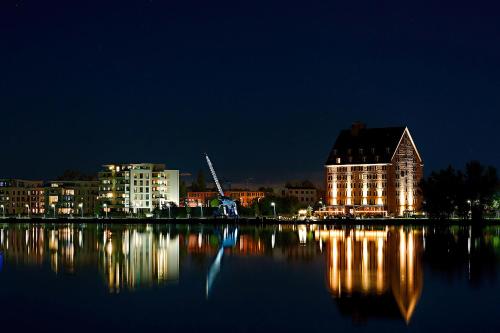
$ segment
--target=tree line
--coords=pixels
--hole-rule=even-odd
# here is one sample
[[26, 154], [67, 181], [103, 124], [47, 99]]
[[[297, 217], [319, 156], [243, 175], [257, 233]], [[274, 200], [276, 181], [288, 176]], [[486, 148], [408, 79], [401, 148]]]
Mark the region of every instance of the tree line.
[[498, 195], [499, 187], [499, 182], [496, 168], [492, 166], [486, 166], [477, 161], [466, 162], [464, 170], [458, 170], [450, 166], [445, 169], [432, 172], [429, 176], [423, 179], [420, 184], [420, 190], [423, 197], [423, 207], [425, 212], [432, 218], [449, 218], [453, 217], [470, 218], [477, 220], [481, 220], [484, 216], [498, 210], [500, 202]]

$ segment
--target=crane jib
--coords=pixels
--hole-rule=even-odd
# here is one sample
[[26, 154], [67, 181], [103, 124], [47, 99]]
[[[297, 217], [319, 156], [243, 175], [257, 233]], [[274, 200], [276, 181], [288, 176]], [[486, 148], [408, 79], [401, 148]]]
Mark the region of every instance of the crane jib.
[[206, 153], [205, 155], [206, 159], [213, 178], [217, 188], [221, 197], [224, 197], [224, 193], [218, 179], [213, 166], [210, 159]]

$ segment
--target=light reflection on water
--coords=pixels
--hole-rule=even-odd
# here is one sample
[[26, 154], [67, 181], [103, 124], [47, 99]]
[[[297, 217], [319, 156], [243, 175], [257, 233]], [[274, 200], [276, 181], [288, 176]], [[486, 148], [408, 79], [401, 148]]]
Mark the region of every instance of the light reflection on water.
[[[0, 274], [23, 267], [50, 267], [51, 271], [62, 278], [67, 274], [75, 275], [90, 268], [96, 269], [108, 292], [115, 294], [125, 291], [134, 292], [164, 285], [174, 286], [182, 282], [182, 263], [201, 257], [212, 264], [204, 266], [207, 275], [198, 279], [207, 282], [207, 298], [220, 270], [224, 270], [223, 257], [249, 258], [268, 258], [277, 262], [296, 262], [318, 260], [324, 264], [324, 270], [318, 269], [307, 274], [324, 274], [324, 292], [329, 294], [343, 316], [361, 322], [374, 318], [398, 318], [409, 325], [423, 295], [425, 269], [443, 273], [448, 277], [466, 278], [472, 284], [480, 284], [484, 277], [495, 277], [499, 267], [500, 247], [499, 227], [479, 228], [473, 232], [472, 227], [407, 227], [331, 226], [309, 225], [249, 226], [153, 225], [83, 225], [77, 224], [45, 225], [15, 224], [0, 226]], [[244, 280], [239, 288], [245, 288]]]
[[387, 300], [394, 301], [405, 321], [409, 322], [421, 295], [423, 283], [423, 277], [421, 256], [423, 239], [421, 230], [400, 227], [382, 230], [326, 230], [316, 231], [316, 239], [323, 240], [327, 243], [329, 288], [333, 296], [339, 300], [339, 305], [345, 308], [354, 307], [356, 302], [363, 302], [363, 299], [371, 299], [373, 311], [387, 311], [391, 309], [391, 304]]

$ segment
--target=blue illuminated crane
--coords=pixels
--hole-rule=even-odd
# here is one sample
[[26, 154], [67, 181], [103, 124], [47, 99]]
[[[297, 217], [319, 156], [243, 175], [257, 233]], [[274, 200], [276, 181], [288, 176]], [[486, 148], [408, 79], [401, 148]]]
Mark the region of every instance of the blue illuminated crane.
[[225, 196], [211, 161], [207, 154], [205, 154], [206, 160], [210, 170], [218, 191], [219, 196], [218, 197], [216, 207], [217, 205], [218, 210], [214, 213], [215, 217], [232, 218], [236, 219], [239, 217], [236, 202], [231, 198]]

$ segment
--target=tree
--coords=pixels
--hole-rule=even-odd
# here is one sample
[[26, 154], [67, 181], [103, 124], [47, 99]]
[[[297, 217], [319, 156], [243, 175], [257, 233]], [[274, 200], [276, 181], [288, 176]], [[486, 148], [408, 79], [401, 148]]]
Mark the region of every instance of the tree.
[[203, 172], [204, 171], [200, 169], [198, 172], [196, 181], [193, 182], [191, 188], [192, 186], [192, 191], [197, 192], [202, 191], [206, 191], [206, 184], [205, 177]]
[[261, 187], [257, 190], [266, 194], [272, 194], [274, 193], [274, 189], [271, 187]]
[[91, 175], [82, 173], [81, 171], [76, 170], [72, 170], [66, 169], [61, 176], [57, 177], [57, 179], [55, 180], [62, 181], [86, 181], [97, 180], [97, 179], [96, 175]]
[[182, 199], [183, 198], [187, 197], [187, 188], [184, 180], [183, 179], [180, 183], [179, 188], [179, 195]]
[[448, 168], [437, 172], [432, 172], [428, 178], [422, 180], [420, 186], [424, 199], [424, 208], [431, 217], [438, 218], [449, 218], [454, 211], [459, 200], [458, 195], [463, 182], [463, 175], [455, 170], [451, 165]]
[[495, 217], [498, 218], [500, 217], [500, 193], [497, 192], [493, 197], [491, 205], [491, 207], [494, 211], [495, 213]]
[[103, 202], [102, 204], [101, 199], [98, 199], [95, 204], [94, 207], [94, 215], [99, 216], [101, 214], [103, 207]]
[[420, 186], [424, 199], [424, 208], [431, 217], [444, 218], [448, 218], [456, 211], [460, 217], [467, 218], [471, 209], [473, 219], [478, 220], [482, 219], [483, 213], [488, 206], [492, 204], [493, 197], [498, 181], [497, 173], [494, 167], [485, 167], [476, 161], [472, 161], [466, 164], [465, 173], [456, 170], [450, 166], [446, 169], [435, 172], [421, 182]]
[[285, 187], [288, 188], [307, 188], [314, 189], [315, 187], [313, 183], [311, 181], [307, 180], [302, 180], [304, 181], [288, 181], [285, 183]]
[[297, 213], [298, 209], [302, 207], [297, 198], [295, 197], [283, 197], [271, 196], [267, 196], [262, 199], [257, 203], [258, 209], [263, 216], [271, 216], [275, 213], [271, 204], [273, 201], [276, 206], [276, 211], [278, 215], [289, 215]]
[[482, 165], [477, 161], [472, 161], [466, 164], [464, 184], [464, 190], [468, 200], [470, 200], [472, 205], [472, 218], [478, 220], [482, 219], [483, 213], [487, 206], [491, 204], [498, 183], [498, 179], [496, 169], [491, 166], [486, 167]]

